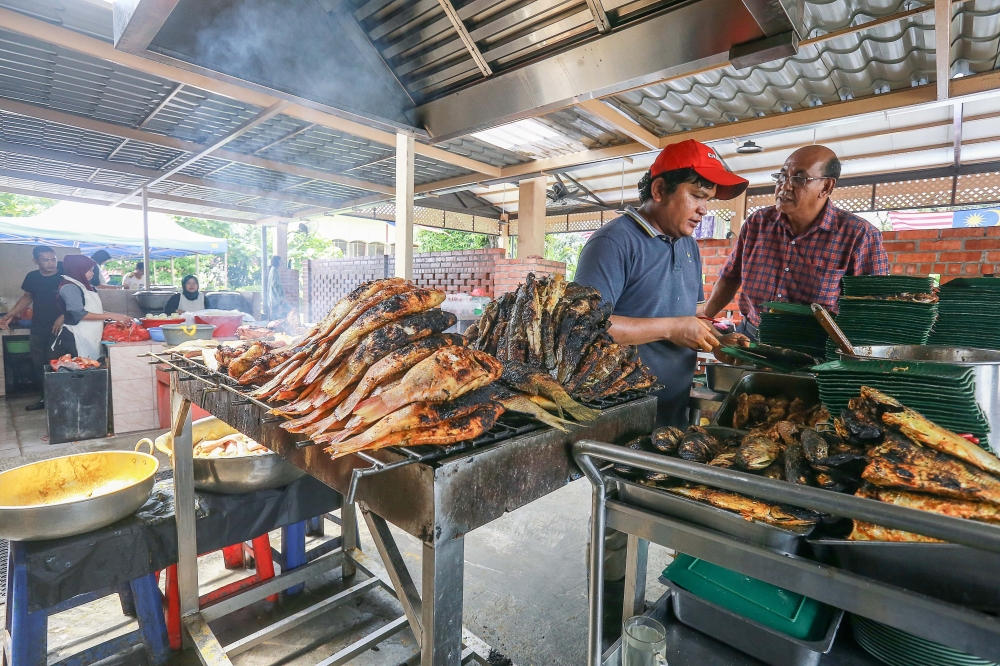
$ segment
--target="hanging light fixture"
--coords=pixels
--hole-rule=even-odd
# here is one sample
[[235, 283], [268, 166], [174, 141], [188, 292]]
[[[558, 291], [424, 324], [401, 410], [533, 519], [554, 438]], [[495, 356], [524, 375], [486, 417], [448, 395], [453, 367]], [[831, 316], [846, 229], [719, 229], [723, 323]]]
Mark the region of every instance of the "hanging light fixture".
[[736, 152], [740, 154], [752, 154], [761, 152], [763, 148], [752, 141], [748, 140], [736, 148]]

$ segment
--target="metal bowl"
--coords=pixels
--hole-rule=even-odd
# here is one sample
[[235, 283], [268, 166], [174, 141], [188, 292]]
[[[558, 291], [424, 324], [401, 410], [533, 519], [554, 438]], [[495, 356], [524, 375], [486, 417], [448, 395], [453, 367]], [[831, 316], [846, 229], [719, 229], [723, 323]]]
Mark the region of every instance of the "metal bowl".
[[179, 292], [173, 289], [169, 290], [162, 290], [136, 291], [133, 295], [141, 309], [146, 312], [162, 312], [166, 306], [170, 298]]
[[[241, 494], [284, 486], [305, 475], [304, 471], [274, 453], [270, 452], [251, 456], [208, 458], [195, 457], [193, 461], [195, 488], [200, 490], [222, 494]], [[192, 442], [196, 443], [206, 439], [216, 439], [239, 432], [215, 417], [207, 417], [193, 423]], [[156, 448], [167, 455], [172, 455], [173, 441], [172, 434], [168, 432], [156, 438]]]
[[123, 451], [107, 451], [71, 455], [29, 464], [0, 473], [0, 538], [16, 541], [46, 540], [76, 535], [109, 525], [136, 512], [149, 498], [158, 464], [155, 457], [143, 453]]

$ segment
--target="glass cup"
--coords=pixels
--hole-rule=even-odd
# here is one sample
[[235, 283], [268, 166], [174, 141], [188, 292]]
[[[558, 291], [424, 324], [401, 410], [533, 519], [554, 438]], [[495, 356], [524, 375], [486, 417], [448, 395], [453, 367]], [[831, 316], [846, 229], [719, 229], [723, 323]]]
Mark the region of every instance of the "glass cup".
[[666, 632], [664, 627], [654, 619], [644, 616], [636, 616], [624, 621], [622, 644], [622, 666], [667, 666], [666, 653]]

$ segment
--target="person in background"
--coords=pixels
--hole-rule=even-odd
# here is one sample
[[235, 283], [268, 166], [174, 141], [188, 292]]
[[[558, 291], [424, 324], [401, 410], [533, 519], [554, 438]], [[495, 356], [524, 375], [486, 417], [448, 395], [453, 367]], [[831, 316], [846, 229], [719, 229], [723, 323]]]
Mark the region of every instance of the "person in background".
[[106, 320], [127, 323], [132, 321], [131, 317], [115, 313], [105, 313], [101, 299], [91, 281], [99, 266], [92, 259], [82, 255], [68, 255], [64, 260], [65, 270], [58, 293], [65, 320], [56, 345], [65, 353], [98, 361], [101, 356], [101, 341]]
[[145, 288], [144, 271], [144, 261], [138, 261], [135, 265], [135, 270], [124, 277], [122, 283], [122, 287], [125, 289], [132, 289], [136, 290]]
[[34, 262], [39, 268], [30, 272], [25, 276], [21, 286], [24, 293], [11, 310], [4, 317], [0, 318], [0, 329], [8, 330], [11, 322], [17, 320], [19, 315], [30, 307], [33, 311], [29, 333], [29, 343], [32, 366], [34, 370], [36, 383], [43, 392], [38, 402], [27, 406], [27, 412], [45, 408], [43, 382], [45, 365], [51, 360], [51, 349], [55, 336], [62, 324], [62, 320], [57, 301], [57, 291], [62, 278], [58, 271], [59, 262], [53, 249], [47, 246], [35, 246], [32, 252]]
[[192, 312], [206, 309], [204, 299], [204, 294], [200, 292], [200, 285], [198, 279], [193, 275], [187, 275], [182, 280], [182, 291], [174, 295], [168, 300], [164, 309], [164, 314], [172, 314], [176, 312]]
[[291, 309], [285, 299], [284, 290], [280, 270], [282, 261], [280, 256], [276, 255], [272, 257], [268, 271], [268, 287], [266, 296], [265, 309], [269, 320], [274, 320], [283, 319]]
[[89, 283], [96, 288], [102, 289], [117, 288], [108, 284], [102, 268], [106, 262], [111, 259], [110, 253], [102, 249], [93, 253], [90, 258], [94, 261], [96, 265], [93, 276]]
[[754, 212], [742, 226], [737, 242], [704, 309], [705, 316], [713, 317], [723, 310], [739, 290], [739, 307], [745, 319], [738, 330], [755, 340], [760, 319], [759, 308], [762, 303], [777, 301], [805, 304], [818, 303], [835, 314], [843, 275], [888, 275], [889, 267], [880, 232], [866, 220], [836, 207], [830, 198], [841, 172], [840, 162], [835, 153], [825, 146], [811, 145], [794, 151], [772, 178], [775, 182], [775, 205]]

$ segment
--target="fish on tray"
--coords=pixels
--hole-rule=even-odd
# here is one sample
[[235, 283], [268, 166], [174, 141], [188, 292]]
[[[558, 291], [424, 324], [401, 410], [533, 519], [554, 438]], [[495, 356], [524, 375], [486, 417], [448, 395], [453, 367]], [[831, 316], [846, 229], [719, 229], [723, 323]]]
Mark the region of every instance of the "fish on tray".
[[771, 504], [736, 493], [718, 490], [702, 486], [670, 488], [666, 491], [691, 499], [707, 503], [718, 508], [738, 514], [747, 521], [758, 521], [782, 527], [811, 527], [818, 522], [819, 516], [814, 512], [792, 506]]

